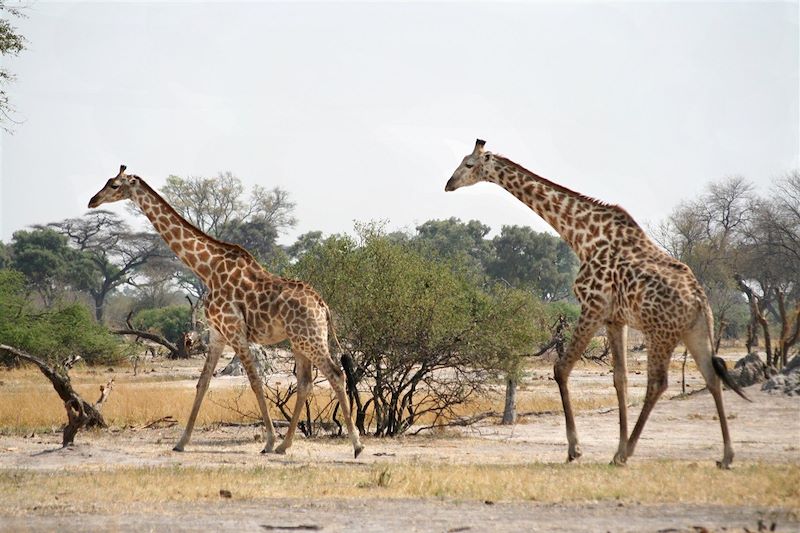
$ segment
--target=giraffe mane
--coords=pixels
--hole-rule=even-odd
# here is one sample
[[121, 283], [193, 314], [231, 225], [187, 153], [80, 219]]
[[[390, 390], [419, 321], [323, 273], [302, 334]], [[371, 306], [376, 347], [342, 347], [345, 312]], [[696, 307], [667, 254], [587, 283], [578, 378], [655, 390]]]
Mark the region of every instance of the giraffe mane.
[[494, 153], [494, 157], [532, 177], [536, 180], [558, 191], [600, 207], [606, 208], [615, 211], [624, 215], [629, 222], [638, 227], [640, 226], [627, 211], [619, 205], [606, 202], [575, 191], [532, 172], [521, 165], [511, 160], [504, 156]]
[[182, 221], [196, 233], [203, 236], [213, 243], [222, 247], [230, 249], [238, 252], [257, 263], [256, 259], [250, 252], [240, 245], [221, 240], [209, 235], [198, 228], [183, 216], [171, 205], [154, 189], [143, 179], [137, 175], [132, 175], [132, 177], [137, 179], [147, 190], [160, 200], [170, 213]]

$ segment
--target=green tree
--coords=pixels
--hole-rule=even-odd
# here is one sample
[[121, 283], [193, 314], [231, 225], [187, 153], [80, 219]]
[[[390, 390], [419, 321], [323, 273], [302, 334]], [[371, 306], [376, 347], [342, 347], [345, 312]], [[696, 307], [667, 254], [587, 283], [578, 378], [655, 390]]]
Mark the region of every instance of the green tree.
[[162, 335], [166, 339], [175, 344], [182, 342], [183, 334], [191, 329], [191, 309], [187, 306], [174, 305], [155, 309], [146, 309], [139, 312], [134, 316], [132, 321], [135, 328], [145, 331], [154, 330]]
[[[454, 416], [454, 408], [468, 401], [485, 388], [488, 376], [507, 370], [505, 359], [517, 354], [532, 336], [533, 322], [518, 318], [526, 314], [519, 306], [509, 305], [510, 297], [485, 291], [469, 276], [458, 275], [464, 268], [441, 259], [434, 260], [420, 252], [416, 245], [404, 244], [385, 235], [374, 226], [359, 226], [357, 240], [346, 236], [330, 236], [300, 257], [292, 268], [294, 274], [309, 281], [326, 299], [334, 312], [358, 426], [363, 432], [370, 424], [366, 413], [374, 413], [371, 430], [375, 435], [388, 436], [403, 433], [423, 415], [431, 416], [437, 424]], [[352, 389], [354, 381], [366, 399]], [[517, 327], [527, 328], [528, 333], [517, 332]]]
[[110, 294], [123, 285], [135, 285], [134, 278], [149, 262], [166, 259], [172, 259], [173, 255], [158, 235], [152, 232], [140, 232], [132, 231], [127, 223], [114, 213], [104, 210], [94, 210], [81, 217], [67, 219], [48, 225], [66, 237], [77, 252], [76, 257], [80, 258], [80, 262], [75, 264], [71, 270], [72, 278], [78, 288], [89, 293], [94, 301], [96, 320], [103, 322], [106, 300]]
[[67, 245], [67, 240], [64, 236], [49, 228], [37, 228], [32, 230], [20, 230], [14, 233], [12, 237], [10, 266], [25, 275], [29, 286], [40, 296], [45, 307], [52, 307], [56, 301], [68, 288], [81, 289], [84, 278], [85, 258]]
[[430, 257], [438, 257], [459, 264], [466, 264], [473, 272], [484, 273], [491, 258], [491, 248], [489, 243], [485, 238], [490, 231], [489, 227], [476, 220], [472, 220], [466, 223], [454, 217], [444, 220], [429, 220], [416, 228], [417, 232], [412, 241], [418, 245], [423, 252]]
[[121, 345], [106, 329], [96, 323], [82, 304], [65, 305], [42, 313], [27, 299], [26, 280], [22, 273], [7, 269], [0, 271], [0, 344], [10, 345], [52, 361], [64, 360], [68, 357], [78, 355], [89, 363], [103, 363], [116, 361], [122, 354]]
[[491, 277], [504, 280], [512, 286], [532, 290], [542, 301], [554, 301], [568, 298], [571, 294], [571, 289], [578, 267], [578, 259], [564, 240], [544, 232], [537, 232], [528, 227], [518, 226], [503, 226], [500, 234], [490, 241], [494, 252], [493, 257], [487, 268], [487, 272]]

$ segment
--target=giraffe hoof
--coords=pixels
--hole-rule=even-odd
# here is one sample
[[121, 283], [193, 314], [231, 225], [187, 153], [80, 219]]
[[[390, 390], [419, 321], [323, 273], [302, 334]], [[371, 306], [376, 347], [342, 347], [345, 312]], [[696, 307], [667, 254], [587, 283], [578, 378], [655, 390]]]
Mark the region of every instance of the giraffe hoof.
[[572, 462], [578, 459], [582, 456], [582, 453], [579, 447], [576, 446], [574, 450], [570, 450], [568, 453], [567, 463]]
[[361, 453], [363, 451], [364, 447], [363, 445], [359, 444], [354, 449], [354, 458], [358, 458], [358, 457]]
[[729, 461], [718, 461], [717, 460], [716, 465], [719, 469], [725, 470], [729, 470], [731, 469], [731, 465]]
[[274, 445], [275, 441], [274, 437], [270, 438], [267, 438], [266, 441], [265, 445], [261, 452], [263, 454], [265, 454], [272, 453], [274, 449]]
[[184, 450], [184, 446], [180, 444], [178, 444], [174, 446], [172, 450], [176, 452], [183, 452]]
[[284, 455], [285, 455], [286, 451], [286, 447], [279, 445], [274, 451], [275, 454]]
[[623, 467], [627, 465], [626, 464], [627, 458], [619, 453], [617, 453], [614, 457], [610, 464], [610, 465], [619, 467]]

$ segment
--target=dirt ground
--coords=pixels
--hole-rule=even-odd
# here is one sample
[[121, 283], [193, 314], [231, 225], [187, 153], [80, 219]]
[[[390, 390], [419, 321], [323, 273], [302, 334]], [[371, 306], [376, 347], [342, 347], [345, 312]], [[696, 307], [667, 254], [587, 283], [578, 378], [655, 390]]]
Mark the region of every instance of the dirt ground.
[[[229, 500], [149, 504], [133, 502], [122, 511], [102, 506], [8, 508], [0, 498], [0, 531], [75, 529], [85, 531], [198, 530], [453, 531], [759, 531], [759, 520], [768, 527], [775, 522], [778, 531], [800, 531], [800, 510], [789, 505], [768, 508], [699, 504], [646, 504], [593, 501], [564, 503], [457, 501], [438, 498], [417, 499], [333, 498], [320, 500], [296, 499]], [[394, 439], [363, 439], [367, 450], [355, 461], [348, 440], [324, 438], [308, 440], [299, 435], [286, 455], [262, 455], [256, 437], [260, 430], [252, 426], [222, 426], [198, 429], [183, 454], [170, 451], [182, 432], [179, 426], [160, 429], [126, 430], [78, 434], [74, 448], [60, 449], [60, 434], [0, 437], [0, 470], [47, 472], [106, 470], [134, 466], [169, 467], [177, 466], [246, 468], [267, 464], [272, 466], [335, 465], [342, 468], [415, 463], [446, 465], [519, 465], [564, 462], [566, 451], [563, 415], [554, 413], [528, 417], [512, 427], [489, 423], [446, 433]], [[721, 457], [723, 446], [711, 396], [706, 391], [675, 400], [680, 387], [673, 383], [653, 412], [628, 468], [658, 460], [686, 461], [712, 464]], [[766, 394], [757, 386], [746, 389], [754, 403], [747, 403], [727, 391], [725, 397], [736, 457], [733, 466], [757, 463], [797, 465], [800, 460], [800, 398]], [[616, 409], [581, 413], [576, 420], [584, 455], [579, 462], [607, 464], [615, 451], [618, 437], [618, 413]], [[576, 395], [613, 390], [607, 370], [576, 370], [572, 388]], [[632, 373], [630, 382], [634, 401], [644, 384], [644, 376]], [[631, 425], [640, 406], [630, 408]], [[700, 388], [695, 376], [692, 389]]]

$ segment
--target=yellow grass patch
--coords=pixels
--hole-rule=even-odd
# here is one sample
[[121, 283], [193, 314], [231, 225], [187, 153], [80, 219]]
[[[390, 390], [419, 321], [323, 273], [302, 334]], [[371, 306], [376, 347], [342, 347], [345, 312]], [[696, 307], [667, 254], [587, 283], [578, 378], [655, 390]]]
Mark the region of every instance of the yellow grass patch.
[[101, 504], [120, 505], [131, 502], [157, 502], [217, 500], [221, 489], [229, 490], [235, 499], [250, 500], [277, 497], [302, 498], [442, 498], [468, 500], [560, 502], [609, 501], [652, 503], [676, 503], [767, 506], [800, 510], [800, 465], [748, 464], [726, 472], [709, 465], [669, 461], [656, 461], [623, 468], [600, 465], [531, 464], [527, 466], [481, 465], [472, 466], [406, 463], [389, 465], [295, 466], [265, 466], [242, 468], [157, 467], [88, 471], [43, 472], [16, 470], [0, 470], [0, 491], [4, 496], [0, 508], [21, 510], [33, 502], [45, 506], [57, 497], [59, 505]]
[[[114, 427], [138, 427], [170, 415], [183, 424], [188, 415], [195, 396], [195, 379], [176, 379], [150, 375], [135, 377], [129, 374], [117, 374], [85, 370], [72, 376], [73, 387], [88, 401], [95, 401], [99, 395], [99, 385], [104, 383], [113, 375], [115, 379], [114, 389], [102, 411], [107, 422]], [[26, 368], [3, 373], [0, 377], [0, 433], [20, 433], [57, 428], [67, 422], [64, 407], [51, 385], [37, 369]], [[197, 420], [198, 427], [220, 423], [248, 423], [260, 420], [257, 402], [248, 384], [217, 383], [213, 379]], [[532, 390], [521, 389], [518, 393], [517, 409], [518, 413], [556, 411], [561, 409], [560, 395], [554, 382], [535, 384]], [[616, 398], [613, 387], [609, 386], [607, 394], [583, 393], [579, 384], [574, 389], [573, 407], [578, 412], [616, 406]], [[476, 397], [470, 402], [453, 409], [456, 416], [468, 416], [487, 411], [501, 411], [503, 407], [503, 391], [499, 389], [492, 393]], [[312, 415], [332, 408], [333, 394], [329, 388], [317, 386], [314, 390], [311, 400]], [[434, 422], [433, 414], [420, 417], [419, 424], [426, 425]], [[271, 414], [274, 420], [284, 419], [279, 410], [272, 405]], [[327, 421], [331, 415], [326, 412], [322, 418]], [[372, 421], [369, 412], [367, 422]]]

